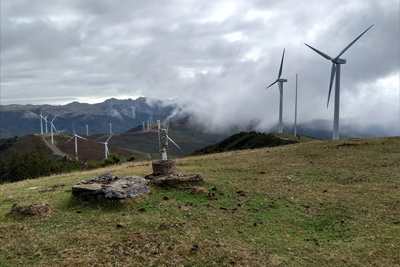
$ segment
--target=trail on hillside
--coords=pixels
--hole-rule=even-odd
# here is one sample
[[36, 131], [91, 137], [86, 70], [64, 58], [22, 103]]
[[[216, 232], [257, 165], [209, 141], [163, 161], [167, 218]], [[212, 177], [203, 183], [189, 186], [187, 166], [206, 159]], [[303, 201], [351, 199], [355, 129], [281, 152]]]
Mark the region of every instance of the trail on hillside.
[[61, 156], [66, 156], [58, 150], [54, 145], [50, 143], [46, 140], [44, 135], [42, 135], [42, 138], [46, 146], [50, 148], [54, 154]]

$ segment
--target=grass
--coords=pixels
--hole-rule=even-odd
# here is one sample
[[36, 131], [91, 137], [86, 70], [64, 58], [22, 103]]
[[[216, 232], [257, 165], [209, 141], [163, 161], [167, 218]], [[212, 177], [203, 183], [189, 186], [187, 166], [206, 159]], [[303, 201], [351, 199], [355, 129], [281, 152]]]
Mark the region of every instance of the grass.
[[[164, 188], [151, 187], [152, 194], [138, 199], [118, 201], [85, 200], [71, 196], [71, 186], [83, 179], [89, 179], [105, 172], [111, 172], [121, 177], [135, 174], [143, 177], [151, 172], [151, 162], [128, 163], [107, 168], [0, 185], [0, 266], [254, 266], [399, 266], [399, 137], [388, 138], [348, 139], [336, 141], [317, 141], [272, 148], [239, 151], [177, 159], [177, 169], [184, 173], [203, 173], [205, 181], [198, 185], [206, 188], [219, 199], [208, 200], [205, 192], [194, 196], [188, 193], [189, 185]], [[44, 218], [20, 217], [9, 214], [14, 202], [23, 203], [49, 203], [54, 211], [51, 217]], [[191, 250], [194, 245], [199, 246], [197, 251]], [[125, 227], [116, 227], [121, 222]]]

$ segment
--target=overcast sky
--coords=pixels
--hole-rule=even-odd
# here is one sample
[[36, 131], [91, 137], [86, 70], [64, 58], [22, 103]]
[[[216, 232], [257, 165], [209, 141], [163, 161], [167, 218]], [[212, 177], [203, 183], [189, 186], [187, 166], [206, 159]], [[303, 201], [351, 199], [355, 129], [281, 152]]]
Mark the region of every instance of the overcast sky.
[[331, 68], [331, 63], [304, 45], [306, 43], [334, 57], [369, 26], [375, 25], [341, 56], [348, 61], [341, 69], [341, 102], [340, 113], [341, 123], [360, 125], [374, 124], [393, 129], [394, 133], [399, 133], [399, 0], [354, 0], [298, 1], [292, 0], [270, 1], [265, 0], [251, 1], [148, 0], [144, 1], [98, 0], [32, 1], [6, 0], [1, 2], [1, 104], [65, 104], [73, 101], [98, 103], [110, 98], [127, 99], [141, 96], [159, 99], [172, 99], [184, 106], [184, 110], [195, 113], [201, 121], [207, 121], [215, 127], [252, 121], [262, 130], [278, 122], [279, 93], [277, 84], [266, 90], [267, 86], [277, 79], [283, 49], [286, 49], [282, 78], [289, 79], [284, 85], [283, 123], [294, 123], [295, 76], [298, 71], [298, 123], [318, 119], [333, 120], [333, 93], [328, 110], [326, 109]]

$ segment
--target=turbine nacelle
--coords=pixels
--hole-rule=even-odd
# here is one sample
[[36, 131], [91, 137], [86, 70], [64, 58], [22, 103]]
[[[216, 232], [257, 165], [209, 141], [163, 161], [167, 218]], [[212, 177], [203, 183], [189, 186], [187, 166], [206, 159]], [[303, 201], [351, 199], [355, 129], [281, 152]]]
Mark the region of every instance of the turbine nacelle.
[[289, 80], [281, 78], [276, 80], [278, 81], [276, 82], [286, 82]]
[[334, 59], [330, 60], [334, 63], [339, 64], [346, 64], [346, 60], [345, 59], [337, 58], [338, 59]]

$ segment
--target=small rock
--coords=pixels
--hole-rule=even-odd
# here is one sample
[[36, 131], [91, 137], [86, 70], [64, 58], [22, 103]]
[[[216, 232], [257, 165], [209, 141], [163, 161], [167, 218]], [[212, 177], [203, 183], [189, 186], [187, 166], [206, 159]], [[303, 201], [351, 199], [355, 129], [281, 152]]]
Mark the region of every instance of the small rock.
[[81, 211], [79, 210], [77, 211], [75, 212], [77, 213], [81, 213]]
[[117, 228], [124, 228], [126, 225], [123, 223], [118, 223], [117, 226]]
[[168, 248], [167, 249], [171, 251], [175, 250], [174, 249], [174, 247], [172, 246], [168, 246]]
[[169, 199], [166, 195], [165, 197], [164, 195], [163, 200], [169, 200]]
[[213, 188], [212, 186], [212, 190], [215, 191], [218, 189], [214, 186]]
[[227, 208], [225, 207], [220, 207], [221, 210], [227, 210]]
[[143, 207], [138, 210], [141, 212], [145, 212], [147, 210]]
[[[260, 174], [266, 174], [266, 172], [264, 171], [260, 171]], [[268, 150], [268, 152], [269, 152], [269, 151]]]

